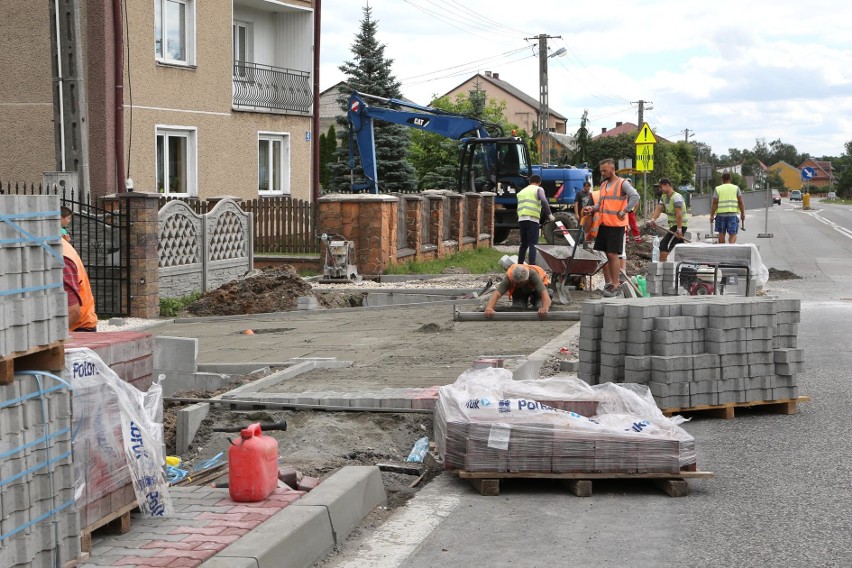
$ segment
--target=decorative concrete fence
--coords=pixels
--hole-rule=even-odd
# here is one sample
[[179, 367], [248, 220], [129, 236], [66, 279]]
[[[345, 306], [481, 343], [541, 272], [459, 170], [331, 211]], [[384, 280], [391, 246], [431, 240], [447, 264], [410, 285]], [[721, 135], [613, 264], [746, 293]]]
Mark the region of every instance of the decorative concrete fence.
[[429, 260], [450, 255], [458, 251], [492, 245], [494, 209], [494, 193], [459, 193], [448, 190], [428, 190], [418, 194], [375, 195], [371, 194], [332, 194], [321, 197], [318, 203], [319, 209], [318, 232], [341, 236], [355, 243], [356, 262], [360, 273], [366, 275], [379, 275], [390, 265], [411, 260]]
[[200, 215], [181, 200], [170, 201], [160, 209], [158, 216], [159, 239], [158, 246], [159, 278], [159, 294], [161, 298], [181, 297], [194, 292], [214, 289], [244, 274], [253, 268], [253, 214], [244, 212], [234, 199], [222, 199], [206, 214]]

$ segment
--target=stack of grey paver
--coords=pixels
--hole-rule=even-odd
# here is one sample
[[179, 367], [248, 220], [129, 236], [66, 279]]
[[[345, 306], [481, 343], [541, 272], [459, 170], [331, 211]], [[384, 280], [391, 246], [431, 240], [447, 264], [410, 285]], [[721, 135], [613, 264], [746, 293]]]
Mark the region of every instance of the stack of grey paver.
[[68, 335], [67, 310], [67, 299], [62, 285], [63, 263], [59, 237], [60, 223], [59, 200], [58, 196], [0, 195], [0, 213], [5, 217], [0, 222], [0, 319], [0, 356], [17, 353], [65, 339]]
[[48, 377], [41, 377], [41, 388], [34, 374], [19, 374], [11, 385], [0, 386], [0, 566], [62, 566], [78, 557], [80, 550], [80, 529], [78, 513], [74, 504], [75, 482], [71, 452], [72, 426], [69, 390]]
[[796, 343], [800, 301], [750, 297], [682, 296], [678, 297], [623, 300], [604, 300], [584, 304], [581, 317], [579, 378], [593, 384], [608, 382], [627, 382], [647, 384], [661, 408], [679, 408], [769, 400], [795, 399], [798, 395], [797, 375], [803, 368], [803, 353]]
[[675, 264], [670, 262], [649, 262], [647, 265], [646, 282], [647, 292], [652, 296], [670, 296], [678, 294], [678, 290], [675, 284]]

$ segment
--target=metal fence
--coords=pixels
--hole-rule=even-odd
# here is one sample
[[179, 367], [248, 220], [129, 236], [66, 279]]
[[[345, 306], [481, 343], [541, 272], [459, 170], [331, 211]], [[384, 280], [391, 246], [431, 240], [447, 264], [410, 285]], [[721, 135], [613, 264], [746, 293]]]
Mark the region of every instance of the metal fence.
[[125, 209], [120, 208], [118, 201], [92, 197], [88, 194], [80, 195], [72, 188], [50, 185], [0, 182], [0, 193], [23, 195], [59, 195], [61, 204], [73, 212], [71, 224], [67, 229], [71, 237], [71, 243], [79, 254], [86, 268], [91, 284], [98, 316], [127, 316], [130, 312], [130, 263], [129, 259], [130, 233], [129, 213], [130, 201], [126, 199], [120, 203]]
[[313, 97], [309, 72], [275, 67], [251, 62], [235, 62], [233, 78], [233, 104], [240, 107], [282, 110], [309, 114], [313, 103]]

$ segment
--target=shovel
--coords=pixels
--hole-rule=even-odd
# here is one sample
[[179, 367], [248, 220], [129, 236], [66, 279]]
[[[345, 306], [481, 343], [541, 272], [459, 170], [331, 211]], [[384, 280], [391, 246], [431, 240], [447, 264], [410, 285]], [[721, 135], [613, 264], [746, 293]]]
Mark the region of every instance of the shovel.
[[478, 292], [471, 292], [464, 295], [459, 298], [459, 299], [463, 300], [476, 298], [481, 296], [485, 294], [493, 285], [493, 280], [490, 278], [483, 288], [483, 289]]

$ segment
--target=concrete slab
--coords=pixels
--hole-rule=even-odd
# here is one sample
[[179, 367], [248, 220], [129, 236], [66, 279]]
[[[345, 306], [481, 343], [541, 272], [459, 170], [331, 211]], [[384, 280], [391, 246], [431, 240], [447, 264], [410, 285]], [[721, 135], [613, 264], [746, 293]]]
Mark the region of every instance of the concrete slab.
[[244, 375], [274, 367], [286, 367], [292, 363], [286, 362], [246, 362], [244, 363], [222, 363], [200, 364], [197, 365], [198, 372], [204, 372], [230, 374], [239, 374]]
[[323, 507], [327, 510], [334, 536], [334, 544], [341, 544], [367, 514], [377, 506], [386, 504], [386, 496], [379, 468], [375, 466], [345, 466], [321, 483], [318, 488], [312, 491], [292, 505], [288, 509]]
[[157, 336], [155, 340], [154, 357], [154, 367], [157, 373], [171, 370], [192, 373], [197, 372], [198, 338], [163, 336]]

